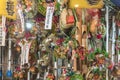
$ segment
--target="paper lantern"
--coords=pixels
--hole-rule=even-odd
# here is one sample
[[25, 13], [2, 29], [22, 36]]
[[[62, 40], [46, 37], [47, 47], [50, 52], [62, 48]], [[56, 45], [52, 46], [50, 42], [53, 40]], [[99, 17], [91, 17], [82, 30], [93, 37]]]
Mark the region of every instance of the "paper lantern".
[[94, 5], [88, 4], [90, 3], [86, 0], [70, 0], [69, 3], [69, 7], [72, 8], [76, 8], [74, 7], [81, 8], [102, 8], [103, 6], [103, 0], [101, 0], [98, 2], [99, 3]]

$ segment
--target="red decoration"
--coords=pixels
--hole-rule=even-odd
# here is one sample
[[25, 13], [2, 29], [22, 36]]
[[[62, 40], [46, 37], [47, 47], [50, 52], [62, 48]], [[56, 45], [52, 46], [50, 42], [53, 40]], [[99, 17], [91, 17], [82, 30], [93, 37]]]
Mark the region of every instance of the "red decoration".
[[72, 14], [71, 16], [67, 16], [66, 21], [67, 21], [67, 25], [68, 24], [74, 23], [75, 19], [74, 21], [74, 16]]
[[116, 21], [117, 26], [119, 26], [120, 28], [120, 21]]
[[102, 37], [101, 33], [100, 35], [99, 33], [97, 36], [97, 39], [101, 39]]

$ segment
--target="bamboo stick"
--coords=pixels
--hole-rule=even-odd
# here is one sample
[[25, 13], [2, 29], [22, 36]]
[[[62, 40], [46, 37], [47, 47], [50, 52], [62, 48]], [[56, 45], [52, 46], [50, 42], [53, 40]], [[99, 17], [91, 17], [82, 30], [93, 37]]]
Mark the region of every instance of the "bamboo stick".
[[8, 70], [11, 70], [11, 38], [9, 38], [9, 45], [8, 58]]
[[[118, 51], [118, 64], [120, 61], [120, 52], [119, 54], [120, 51]], [[119, 37], [120, 35], [120, 28], [119, 30]], [[119, 43], [120, 41], [116, 41]]]
[[[109, 37], [109, 8], [110, 7], [106, 6], [106, 17], [105, 15], [106, 19], [106, 28], [107, 26], [106, 31], [106, 52], [108, 52], [108, 48], [109, 44], [108, 45]], [[108, 80], [108, 68], [106, 71], [106, 80]]]
[[116, 30], [115, 27], [116, 29], [115, 18], [113, 15], [112, 24], [113, 22], [112, 29], [113, 27], [112, 39], [112, 63], [114, 63], [114, 59], [115, 55], [114, 57], [115, 53], [115, 34]]
[[[87, 49], [87, 26], [86, 25], [82, 25], [82, 46]], [[84, 32], [85, 32], [85, 33], [84, 34]]]

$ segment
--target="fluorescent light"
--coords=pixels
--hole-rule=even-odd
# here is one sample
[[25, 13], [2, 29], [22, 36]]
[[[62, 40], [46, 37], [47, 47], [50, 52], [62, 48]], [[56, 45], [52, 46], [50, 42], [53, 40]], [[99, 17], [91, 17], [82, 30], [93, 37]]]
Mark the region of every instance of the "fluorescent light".
[[75, 4], [74, 6], [75, 8], [79, 7], [79, 4]]

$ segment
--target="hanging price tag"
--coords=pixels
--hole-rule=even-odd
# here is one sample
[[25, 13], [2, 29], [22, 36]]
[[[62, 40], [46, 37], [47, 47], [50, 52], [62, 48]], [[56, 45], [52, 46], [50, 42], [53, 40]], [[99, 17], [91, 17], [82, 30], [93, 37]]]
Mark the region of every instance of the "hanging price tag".
[[47, 8], [46, 16], [45, 23], [45, 29], [52, 29], [52, 18], [54, 11], [54, 6], [49, 5]]
[[0, 24], [0, 46], [5, 46], [5, 41], [6, 29], [5, 25], [6, 19], [6, 17], [4, 16], [2, 16], [2, 24]]

